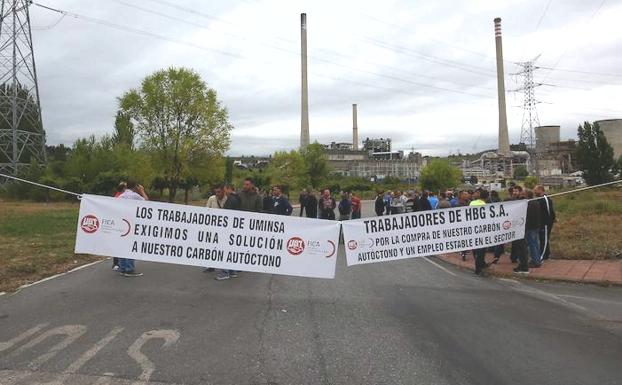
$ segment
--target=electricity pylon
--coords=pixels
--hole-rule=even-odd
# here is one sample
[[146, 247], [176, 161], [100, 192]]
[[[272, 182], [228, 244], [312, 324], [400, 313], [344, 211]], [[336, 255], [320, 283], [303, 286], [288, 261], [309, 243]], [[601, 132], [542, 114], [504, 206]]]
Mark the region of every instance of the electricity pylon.
[[29, 6], [32, 0], [2, 0], [0, 6], [0, 166], [0, 173], [16, 175], [22, 174], [34, 161], [40, 165], [45, 164], [45, 134], [42, 123], [30, 21], [29, 14]]

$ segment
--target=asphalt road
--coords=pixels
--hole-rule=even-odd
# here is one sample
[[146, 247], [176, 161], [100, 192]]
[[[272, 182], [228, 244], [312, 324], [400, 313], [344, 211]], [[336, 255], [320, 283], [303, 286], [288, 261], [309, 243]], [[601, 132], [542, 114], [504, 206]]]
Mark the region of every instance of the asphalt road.
[[342, 249], [335, 280], [326, 280], [244, 273], [237, 279], [219, 282], [197, 268], [137, 261], [138, 268], [146, 275], [139, 278], [124, 278], [112, 272], [108, 261], [0, 297], [0, 384], [215, 384], [622, 384], [622, 288], [545, 283], [481, 278], [431, 258], [396, 261], [346, 268]]

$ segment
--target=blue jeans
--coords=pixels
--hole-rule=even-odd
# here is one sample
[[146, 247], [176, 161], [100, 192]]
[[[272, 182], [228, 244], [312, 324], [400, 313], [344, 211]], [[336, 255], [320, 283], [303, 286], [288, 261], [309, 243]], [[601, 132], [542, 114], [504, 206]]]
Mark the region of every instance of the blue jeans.
[[133, 272], [135, 269], [135, 262], [133, 259], [119, 258], [119, 268], [120, 272]]
[[532, 230], [526, 230], [526, 239], [529, 250], [531, 262], [535, 264], [541, 264], [541, 258], [539, 234], [539, 229]]

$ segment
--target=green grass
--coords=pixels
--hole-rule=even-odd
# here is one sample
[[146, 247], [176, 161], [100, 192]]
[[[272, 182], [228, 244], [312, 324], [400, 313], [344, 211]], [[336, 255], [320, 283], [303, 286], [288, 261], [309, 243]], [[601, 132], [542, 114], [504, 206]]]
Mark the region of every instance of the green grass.
[[0, 202], [0, 291], [13, 291], [21, 285], [73, 268], [96, 259], [94, 256], [74, 255], [75, 232], [78, 213], [78, 204], [59, 203], [49, 204], [21, 202]]

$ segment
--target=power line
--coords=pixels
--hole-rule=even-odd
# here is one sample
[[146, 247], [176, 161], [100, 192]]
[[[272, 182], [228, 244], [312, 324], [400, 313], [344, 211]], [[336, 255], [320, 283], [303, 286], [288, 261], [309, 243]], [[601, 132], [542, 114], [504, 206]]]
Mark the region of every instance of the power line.
[[[249, 59], [240, 55], [221, 50], [211, 48], [153, 33], [144, 30], [131, 27], [88, 16], [49, 7], [38, 3], [33, 4], [49, 10], [75, 18], [80, 19], [113, 28], [150, 37], [205, 50], [215, 52], [242, 59]], [[344, 68], [349, 70], [406, 83], [426, 88], [428, 88], [482, 98], [490, 98], [488, 96], [440, 86], [432, 85], [381, 73], [352, 67], [325, 59], [316, 57], [310, 57], [314, 60]], [[267, 45], [273, 48], [299, 56], [298, 52], [293, 51], [277, 46]], [[164, 17], [171, 17], [167, 15]]]
[[[189, 21], [185, 19], [181, 18], [128, 3], [122, 0], [113, 0], [116, 2], [132, 8], [159, 16], [205, 29], [215, 32], [217, 32], [202, 24]], [[307, 55], [310, 59], [319, 61], [358, 71], [362, 71], [366, 73], [373, 74], [377, 76], [386, 77], [386, 75], [382, 75], [377, 73], [358, 69], [350, 66], [345, 66], [339, 63], [313, 55]], [[298, 56], [299, 52], [271, 44], [255, 39], [251, 39], [264, 46]], [[403, 69], [371, 62], [366, 62], [366, 63], [395, 70], [406, 73]], [[413, 73], [416, 76], [436, 80], [446, 81], [446, 79], [428, 75]], [[228, 33], [224, 33], [230, 36], [244, 40], [249, 40], [247, 37], [226, 32]], [[458, 85], [464, 85], [473, 88], [480, 88], [488, 90], [492, 90], [492, 88], [484, 87], [477, 85], [455, 84]], [[161, 3], [168, 4], [168, 2], [160, 0], [149, 0]], [[352, 57], [339, 53], [335, 53], [341, 56], [349, 59]], [[408, 82], [412, 82], [409, 80], [402, 80]], [[417, 85], [422, 85], [422, 83], [417, 83]], [[446, 90], [446, 88], [436, 88]], [[393, 77], [391, 78], [395, 80], [397, 78]], [[412, 75], [410, 72], [406, 74]]]
[[61, 14], [68, 16], [72, 18], [86, 21], [111, 28], [141, 35], [157, 39], [191, 47], [206, 51], [215, 52], [227, 56], [238, 58], [243, 58], [241, 55], [209, 47], [204, 46], [158, 34], [140, 29], [116, 23], [111, 22], [101, 19], [54, 8], [38, 3], [32, 2], [33, 5]]
[[598, 72], [581, 70], [567, 69], [551, 67], [542, 66], [538, 66], [538, 68], [546, 69], [554, 71], [568, 72], [572, 73], [576, 73], [594, 75], [605, 76], [618, 77], [622, 77], [622, 74], [618, 73], [612, 73]]
[[541, 16], [538, 21], [535, 31], [537, 32], [552, 2], [552, 0], [548, 0], [548, 1]]
[[[569, 47], [567, 45], [567, 47], [563, 52], [558, 58], [555, 63], [550, 70], [550, 71], [545, 77], [545, 79], [555, 70], [557, 66], [568, 51]], [[591, 16], [587, 22], [586, 25], [588, 25], [592, 22], [594, 18], [600, 11], [606, 2], [608, 0], [602, 0], [600, 4], [596, 10]]]

